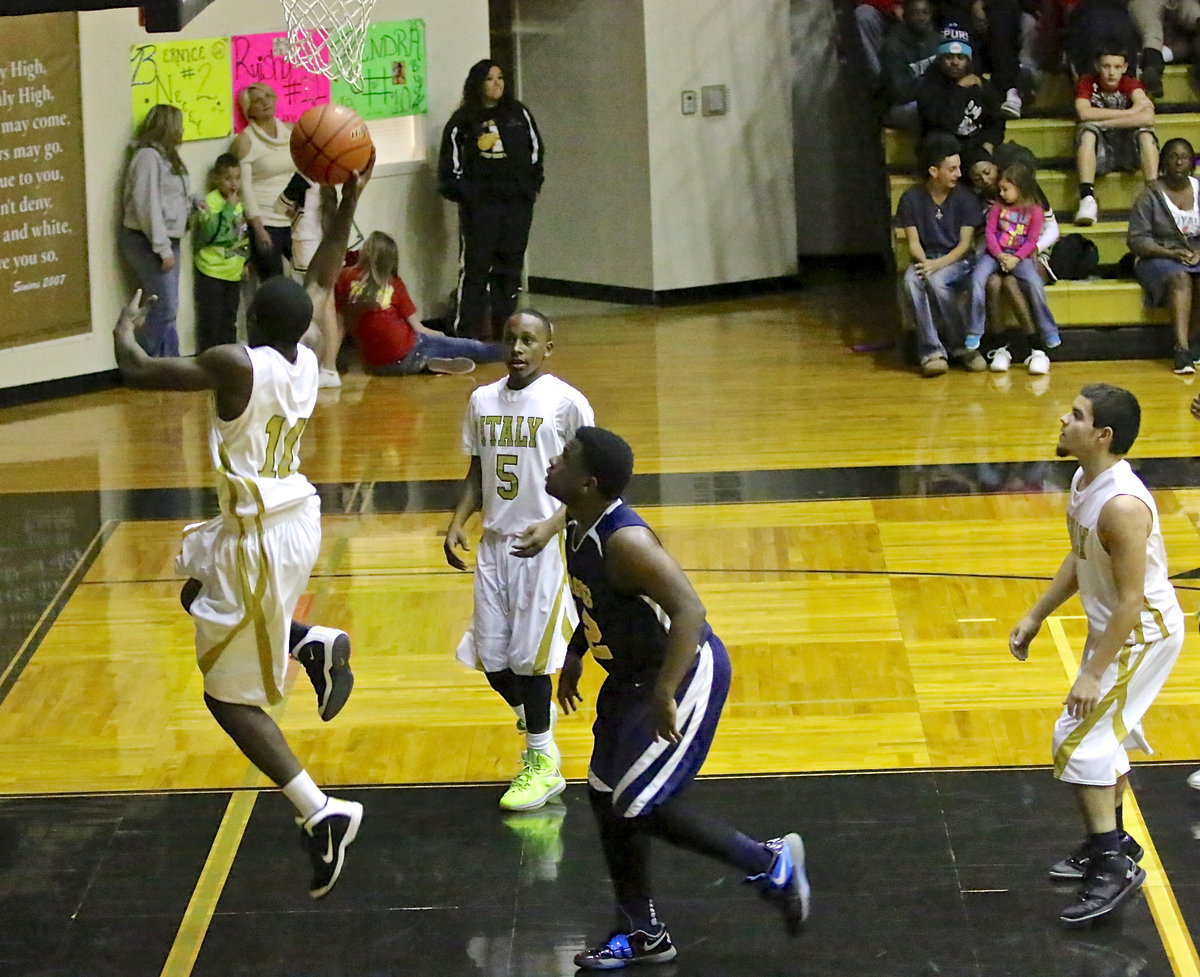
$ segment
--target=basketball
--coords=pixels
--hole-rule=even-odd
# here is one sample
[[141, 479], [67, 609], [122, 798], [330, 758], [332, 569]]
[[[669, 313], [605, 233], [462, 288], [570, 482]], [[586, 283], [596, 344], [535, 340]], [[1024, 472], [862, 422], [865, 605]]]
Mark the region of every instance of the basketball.
[[291, 154], [297, 170], [319, 184], [334, 185], [344, 183], [355, 170], [362, 172], [369, 165], [374, 148], [367, 126], [360, 116], [350, 108], [332, 103], [314, 107], [304, 112], [294, 124], [290, 141]]

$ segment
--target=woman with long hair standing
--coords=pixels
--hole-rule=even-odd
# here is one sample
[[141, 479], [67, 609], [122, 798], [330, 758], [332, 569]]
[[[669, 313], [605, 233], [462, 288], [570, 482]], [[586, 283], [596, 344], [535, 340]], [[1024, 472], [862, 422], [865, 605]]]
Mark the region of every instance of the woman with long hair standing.
[[195, 205], [189, 189], [187, 170], [178, 153], [183, 134], [183, 117], [180, 109], [167, 103], [153, 106], [138, 128], [123, 185], [123, 217], [118, 246], [131, 267], [144, 296], [156, 295], [158, 299], [150, 308], [138, 337], [139, 344], [151, 356], [178, 356], [179, 348], [176, 321], [178, 305], [180, 241], [186, 230]]
[[504, 323], [516, 308], [534, 203], [543, 181], [544, 146], [531, 112], [508, 92], [499, 63], [485, 58], [471, 67], [464, 84], [462, 103], [444, 128], [439, 163], [439, 192], [460, 207], [460, 265], [454, 332], [483, 339], [497, 338]]

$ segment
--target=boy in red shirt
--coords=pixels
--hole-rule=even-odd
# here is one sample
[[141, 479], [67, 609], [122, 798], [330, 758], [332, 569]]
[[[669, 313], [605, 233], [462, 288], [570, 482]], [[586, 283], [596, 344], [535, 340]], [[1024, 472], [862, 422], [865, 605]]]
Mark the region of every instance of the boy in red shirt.
[[1092, 225], [1099, 217], [1093, 182], [1096, 176], [1115, 171], [1131, 171], [1140, 168], [1147, 183], [1158, 176], [1158, 143], [1153, 129], [1155, 110], [1142, 83], [1126, 73], [1128, 65], [1125, 53], [1103, 47], [1097, 57], [1095, 73], [1081, 76], [1077, 83], [1074, 103], [1079, 124], [1076, 135], [1076, 157], [1080, 186], [1080, 204], [1074, 220], [1077, 225]]

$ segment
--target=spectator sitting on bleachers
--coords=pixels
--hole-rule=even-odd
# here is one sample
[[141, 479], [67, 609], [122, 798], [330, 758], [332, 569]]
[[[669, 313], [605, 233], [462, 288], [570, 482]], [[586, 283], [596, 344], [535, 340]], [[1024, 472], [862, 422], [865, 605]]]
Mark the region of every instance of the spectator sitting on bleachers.
[[1000, 111], [1008, 118], [1020, 118], [1023, 110], [1023, 101], [1019, 91], [1020, 85], [1021, 12], [1020, 0], [937, 0], [937, 22], [942, 26], [961, 26], [968, 31], [975, 58], [976, 71], [989, 72], [992, 85], [1001, 96]]
[[889, 104], [883, 120], [886, 126], [916, 133], [920, 127], [916, 100], [921, 78], [936, 58], [941, 36], [934, 24], [932, 0], [909, 0], [905, 3], [902, 21], [892, 26], [885, 37], [881, 53], [883, 88]]
[[867, 73], [867, 80], [871, 91], [876, 91], [881, 79], [881, 50], [885, 37], [889, 30], [899, 19], [902, 5], [899, 0], [857, 0], [854, 12]]
[[1076, 133], [1076, 158], [1079, 181], [1079, 206], [1075, 216], [1075, 224], [1085, 226], [1095, 223], [1099, 213], [1094, 188], [1095, 177], [1109, 172], [1141, 169], [1146, 181], [1153, 180], [1158, 172], [1158, 144], [1154, 131], [1155, 111], [1142, 83], [1126, 73], [1128, 62], [1118, 46], [1110, 42], [1100, 46], [1095, 63], [1096, 73], [1084, 75], [1077, 81], [1074, 103], [1079, 124]]
[[1163, 147], [1160, 177], [1146, 185], [1134, 203], [1129, 219], [1127, 243], [1135, 258], [1135, 275], [1142, 286], [1147, 306], [1168, 308], [1175, 337], [1174, 372], [1181, 375], [1192, 375], [1200, 359], [1199, 329], [1192, 324], [1194, 313], [1200, 313], [1200, 181], [1193, 175], [1195, 154], [1192, 144], [1184, 138], [1172, 138]]
[[923, 142], [919, 150], [925, 181], [907, 189], [899, 200], [894, 226], [904, 231], [912, 261], [902, 278], [901, 305], [916, 331], [917, 352], [922, 374], [927, 377], [942, 375], [948, 371], [947, 346], [952, 356], [972, 373], [987, 369], [980, 352], [966, 349], [958, 293], [970, 276], [972, 243], [979, 217], [978, 204], [969, 190], [960, 186], [961, 162], [955, 138], [938, 132]]
[[[1130, 11], [1142, 42], [1142, 81], [1152, 98], [1161, 98], [1163, 94], [1162, 77], [1164, 66], [1164, 28], [1167, 22], [1193, 42], [1200, 26], [1200, 3], [1195, 0], [1130, 0]], [[1197, 67], [1193, 63], [1193, 75]]]
[[[986, 304], [989, 329], [982, 348], [992, 372], [1005, 372], [1013, 361], [1026, 363], [1032, 355], [1038, 335], [1032, 310], [1015, 276], [996, 273], [989, 276], [986, 285]], [[980, 201], [984, 216], [999, 196], [999, 178], [1002, 171], [1015, 163], [1025, 164], [1036, 172], [1036, 159], [1028, 148], [1012, 142], [1004, 142], [990, 156], [980, 150], [981, 155], [967, 161], [967, 173], [971, 187]], [[1036, 269], [1045, 286], [1057, 280], [1050, 267], [1050, 253], [1060, 236], [1059, 224], [1047, 197], [1035, 178], [1034, 185], [1037, 202], [1043, 209], [1043, 223], [1037, 240]], [[994, 329], [1002, 320], [1002, 307], [1005, 299], [1010, 306], [1017, 324], [1013, 329], [998, 331]]]
[[943, 29], [937, 57], [922, 78], [917, 95], [918, 111], [922, 140], [935, 133], [947, 134], [956, 139], [961, 154], [968, 155], [982, 147], [989, 151], [1003, 141], [1005, 124], [997, 92], [990, 84], [969, 70], [972, 56], [972, 49], [966, 31], [955, 25], [948, 25]]
[[[1043, 375], [1049, 371], [1050, 363], [1045, 351], [1057, 347], [1061, 342], [1056, 322], [1046, 300], [1036, 256], [1044, 215], [1039, 199], [1040, 193], [1031, 167], [1024, 163], [1014, 163], [1001, 172], [998, 185], [998, 197], [990, 207], [984, 236], [986, 247], [978, 256], [972, 274], [971, 297], [965, 343], [968, 348], [979, 349], [986, 326], [994, 333], [999, 329], [998, 309], [989, 309], [986, 301], [988, 281], [996, 273], [1017, 279], [1032, 312], [1038, 330], [1029, 353], [1023, 359], [1031, 375]], [[1003, 345], [992, 351], [990, 367], [996, 372], [1004, 372], [1012, 362], [1012, 352]], [[995, 316], [989, 322], [989, 311]]]

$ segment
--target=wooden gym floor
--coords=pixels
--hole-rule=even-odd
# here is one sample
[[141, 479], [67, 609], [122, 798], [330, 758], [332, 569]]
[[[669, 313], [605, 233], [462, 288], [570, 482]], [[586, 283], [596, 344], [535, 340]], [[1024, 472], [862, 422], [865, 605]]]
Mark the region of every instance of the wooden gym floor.
[[[1200, 759], [1200, 637], [1190, 632], [1180, 664], [1144, 725], [1158, 753], [1139, 769], [1126, 823], [1147, 848], [1148, 884], [1116, 921], [1081, 934], [1060, 932], [1054, 916], [1072, 894], [1047, 883], [1043, 870], [1079, 840], [1070, 796], [1047, 772], [1049, 732], [1083, 641], [1081, 609], [1073, 602], [1048, 622], [1025, 665], [1007, 655], [1006, 633], [1055, 570], [1066, 548], [1063, 489], [1073, 469], [1052, 457], [1059, 417], [1083, 384], [1102, 379], [1130, 387], [1143, 403], [1143, 431], [1132, 457], [1157, 495], [1173, 574], [1186, 612], [1200, 607], [1200, 468], [1191, 460], [1200, 429], [1186, 409], [1199, 387], [1158, 361], [1057, 363], [1047, 378], [961, 374], [923, 381], [892, 350], [852, 351], [885, 343], [894, 321], [888, 280], [817, 281], [793, 295], [667, 310], [577, 307], [547, 299], [559, 327], [553, 369], [589, 395], [599, 421], [632, 442], [639, 474], [629, 494], [692, 577], [735, 661], [734, 689], [697, 797], [755, 836], [800, 829], [810, 850], [815, 906], [809, 933], [794, 943], [720, 865], [662, 850], [659, 907], [681, 949], [676, 974], [967, 975], [1198, 975], [1200, 797], [1183, 780]], [[443, 564], [440, 535], [467, 460], [457, 450], [460, 417], [471, 387], [503, 375], [496, 365], [466, 377], [367, 378], [356, 374], [323, 399], [304, 439], [304, 469], [323, 494], [325, 541], [303, 610], [308, 619], [345, 627], [354, 636], [357, 685], [347, 709], [329, 726], [317, 720], [303, 673], [277, 716], [316, 780], [367, 803], [367, 820], [336, 891], [312, 904], [287, 804], [265, 786], [207, 716], [171, 563], [182, 525], [214, 512], [201, 396], [117, 390], [0, 411], [0, 975], [547, 975], [572, 973], [571, 954], [608, 930], [610, 896], [583, 790], [591, 714], [561, 720], [557, 731], [571, 785], [562, 804], [531, 818], [501, 818], [494, 804], [520, 749], [507, 708], [451, 655], [470, 611], [470, 579]]]

